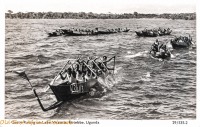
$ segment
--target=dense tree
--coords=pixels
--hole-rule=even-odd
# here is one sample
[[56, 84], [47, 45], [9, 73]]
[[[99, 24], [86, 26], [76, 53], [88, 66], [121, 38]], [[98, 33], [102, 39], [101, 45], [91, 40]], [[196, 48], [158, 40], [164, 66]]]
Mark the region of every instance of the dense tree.
[[87, 13], [83, 12], [76, 13], [72, 12], [35, 12], [29, 12], [25, 13], [21, 12], [13, 13], [13, 11], [11, 10], [7, 10], [9, 11], [5, 14], [5, 18], [9, 18], [14, 19], [12, 18], [29, 19], [122, 19], [139, 18], [158, 18], [175, 19], [180, 19], [191, 20], [195, 20], [196, 18], [196, 13], [189, 13], [171, 14], [167, 13], [161, 14], [142, 14], [137, 12], [131, 13], [118, 14], [114, 14], [110, 12], [106, 14], [105, 13], [101, 13], [99, 14], [91, 12]]
[[137, 19], [138, 13], [138, 12], [134, 12], [134, 15]]

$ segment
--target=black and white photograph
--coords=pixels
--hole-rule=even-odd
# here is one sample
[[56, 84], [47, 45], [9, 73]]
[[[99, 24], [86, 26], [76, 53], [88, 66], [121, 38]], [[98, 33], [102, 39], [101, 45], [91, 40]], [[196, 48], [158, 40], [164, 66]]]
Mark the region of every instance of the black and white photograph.
[[[2, 36], [4, 41], [4, 52], [3, 75], [3, 91], [4, 119], [10, 119], [59, 120], [93, 120], [93, 124], [99, 124], [99, 120], [169, 120], [174, 122], [170, 124], [188, 124], [188, 120], [197, 120], [197, 33], [197, 21], [196, 0], [104, 0], [15, 0], [2, 1], [4, 5], [3, 15], [5, 36]], [[90, 124], [90, 121], [84, 121], [80, 124]]]

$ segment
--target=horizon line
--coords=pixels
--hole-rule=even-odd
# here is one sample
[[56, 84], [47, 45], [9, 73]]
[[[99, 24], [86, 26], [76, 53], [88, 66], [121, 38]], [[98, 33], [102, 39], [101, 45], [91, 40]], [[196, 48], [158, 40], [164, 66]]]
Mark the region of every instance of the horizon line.
[[[31, 13], [29, 12], [37, 13], [41, 12], [42, 13], [46, 13], [50, 12], [55, 13], [67, 13], [65, 12], [70, 13], [86, 13], [101, 14], [134, 14], [132, 13], [137, 12], [139, 14], [154, 14], [158, 15], [163, 14], [181, 14], [192, 13], [196, 13], [196, 11], [194, 12], [172, 12], [174, 13], [170, 12], [158, 13], [141, 13], [136, 11], [130, 12], [115, 13], [113, 12], [99, 12], [101, 13], [97, 12], [90, 12], [78, 11], [80, 12], [74, 11], [20, 11], [14, 12], [14, 11], [11, 13], [20, 13], [18, 12], [25, 13]], [[13, 11], [10, 9], [9, 9], [4, 13], [8, 13], [9, 10]]]

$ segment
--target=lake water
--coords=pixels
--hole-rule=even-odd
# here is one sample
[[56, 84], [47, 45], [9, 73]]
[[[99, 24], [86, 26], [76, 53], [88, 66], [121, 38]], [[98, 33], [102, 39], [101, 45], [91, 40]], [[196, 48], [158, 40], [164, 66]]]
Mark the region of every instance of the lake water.
[[[196, 119], [196, 47], [190, 49], [182, 50], [172, 50], [173, 56], [171, 60], [163, 62], [158, 61], [149, 57], [148, 52], [151, 46], [156, 39], [165, 43], [170, 41], [174, 36], [186, 35], [191, 35], [196, 45], [196, 21], [157, 19], [110, 19], [106, 20], [100, 19], [18, 19], [6, 19], [5, 38], [5, 118], [8, 119], [95, 119], [109, 119], [120, 120], [127, 119], [131, 120], [164, 119]], [[116, 59], [115, 81], [111, 90], [102, 97], [96, 98], [91, 98], [77, 99], [70, 103], [67, 102], [58, 109], [45, 112], [42, 111], [30, 87], [26, 81], [16, 76], [12, 71], [17, 70], [26, 70], [26, 72], [42, 100], [42, 102], [46, 107], [52, 103], [54, 98], [51, 91], [45, 92], [43, 90], [59, 71], [67, 61], [69, 59], [76, 59], [79, 55], [80, 57], [97, 56], [102, 56], [104, 55], [111, 57], [115, 55]], [[97, 27], [101, 29], [114, 28], [129, 28], [132, 30], [127, 33], [120, 33], [107, 35], [91, 36], [67, 37], [62, 36], [56, 37], [48, 37], [46, 32], [50, 32], [61, 27], [72, 28], [88, 28], [93, 29]], [[172, 35], [152, 38], [137, 37], [134, 31], [146, 28], [157, 28], [159, 27], [170, 28], [173, 30]]]

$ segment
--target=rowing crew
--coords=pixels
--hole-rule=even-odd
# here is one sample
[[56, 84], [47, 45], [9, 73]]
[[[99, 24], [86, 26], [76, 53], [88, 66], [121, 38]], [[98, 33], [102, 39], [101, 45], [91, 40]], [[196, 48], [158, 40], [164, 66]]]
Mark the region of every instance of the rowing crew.
[[97, 76], [105, 75], [110, 72], [108, 71], [110, 70], [114, 70], [114, 68], [109, 68], [107, 67], [107, 63], [111, 61], [111, 60], [116, 57], [113, 57], [109, 59], [108, 60], [107, 56], [103, 56], [103, 59], [101, 61], [97, 61], [98, 58], [97, 58], [93, 60], [89, 57], [87, 61], [82, 60], [78, 59], [74, 62], [76, 63], [71, 64], [71, 66], [63, 71], [59, 73], [60, 76], [62, 80], [66, 80], [71, 83], [83, 83], [89, 81], [87, 80], [96, 79], [99, 77]]
[[175, 37], [172, 41], [171, 39], [171, 43], [175, 42], [182, 43], [186, 43], [187, 45], [191, 45], [192, 43], [192, 38], [189, 34], [189, 37], [185, 36], [183, 36]]
[[[65, 31], [72, 33], [76, 33], [79, 32], [80, 33], [84, 33], [84, 32], [88, 34], [95, 34], [99, 32], [99, 28], [96, 28], [93, 30], [85, 28], [87, 29], [77, 29], [74, 28], [70, 29], [60, 29], [55, 31], [58, 32], [61, 34], [65, 34], [64, 30]], [[124, 28], [126, 29], [119, 28], [113, 29], [108, 29], [104, 31], [106, 32], [127, 32], [130, 30], [126, 28], [128, 27]]]
[[142, 32], [142, 33], [146, 33], [153, 34], [153, 33], [157, 34], [158, 32], [159, 35], [169, 33], [171, 31], [170, 28], [164, 29], [166, 28], [162, 29], [160, 27], [157, 29], [153, 28], [155, 29], [149, 29], [149, 30], [145, 28]]
[[153, 51], [153, 56], [155, 56], [155, 57], [164, 59], [166, 57], [170, 55], [170, 51], [168, 50], [166, 45], [164, 44], [159, 44], [159, 42], [157, 38], [155, 43], [154, 41], [154, 43], [151, 48], [150, 53], [151, 55]]

